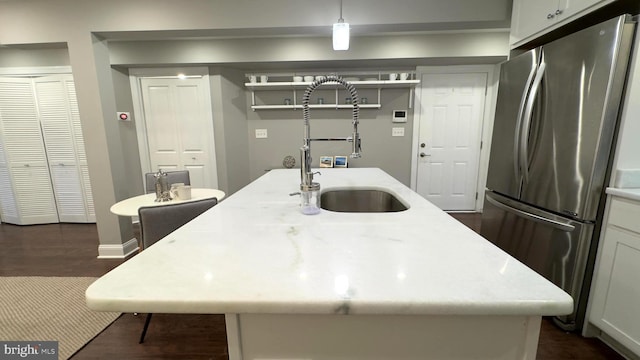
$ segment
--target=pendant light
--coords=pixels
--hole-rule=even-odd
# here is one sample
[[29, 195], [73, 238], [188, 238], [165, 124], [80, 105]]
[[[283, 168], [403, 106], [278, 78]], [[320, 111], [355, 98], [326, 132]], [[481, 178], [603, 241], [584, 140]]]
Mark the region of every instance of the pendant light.
[[349, 50], [349, 38], [350, 37], [349, 30], [349, 24], [344, 22], [344, 20], [342, 17], [342, 0], [340, 0], [340, 17], [338, 20], [338, 22], [333, 24], [333, 50]]

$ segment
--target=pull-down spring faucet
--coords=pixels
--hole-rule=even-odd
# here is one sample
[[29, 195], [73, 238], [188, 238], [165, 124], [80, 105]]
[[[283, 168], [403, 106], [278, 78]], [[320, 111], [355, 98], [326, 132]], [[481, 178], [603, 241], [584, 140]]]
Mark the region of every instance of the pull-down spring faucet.
[[[328, 76], [314, 82], [306, 89], [302, 99], [303, 110], [304, 128], [303, 144], [300, 150], [301, 154], [301, 180], [300, 189], [303, 194], [310, 191], [319, 191], [320, 187], [319, 183], [313, 182], [313, 173], [311, 169], [311, 153], [310, 149], [311, 141], [346, 141], [352, 143], [352, 151], [351, 158], [359, 158], [361, 149], [361, 140], [358, 131], [359, 102], [357, 91], [352, 85], [341, 78], [336, 76]], [[310, 132], [309, 115], [309, 102], [310, 96], [317, 87], [327, 82], [334, 82], [339, 84], [346, 88], [350, 93], [353, 106], [352, 117], [353, 132], [350, 137], [340, 138], [311, 138]]]

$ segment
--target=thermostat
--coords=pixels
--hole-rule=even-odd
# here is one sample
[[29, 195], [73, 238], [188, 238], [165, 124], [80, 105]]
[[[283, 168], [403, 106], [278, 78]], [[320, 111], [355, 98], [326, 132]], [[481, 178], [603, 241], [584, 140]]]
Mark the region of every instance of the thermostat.
[[406, 123], [407, 121], [407, 111], [405, 110], [393, 110], [392, 122], [397, 123]]

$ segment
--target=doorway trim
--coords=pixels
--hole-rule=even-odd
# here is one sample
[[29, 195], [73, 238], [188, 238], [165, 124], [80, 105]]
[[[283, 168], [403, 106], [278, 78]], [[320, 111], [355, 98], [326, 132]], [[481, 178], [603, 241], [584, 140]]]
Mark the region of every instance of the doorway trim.
[[0, 68], [0, 75], [5, 76], [19, 76], [30, 77], [46, 75], [61, 74], [72, 74], [72, 70], [71, 66], [35, 66], [31, 67], [12, 67]]
[[[201, 77], [207, 85], [204, 89], [205, 93], [205, 100], [206, 114], [211, 120], [211, 129], [213, 129], [213, 113], [212, 109], [209, 72], [207, 67], [163, 67], [161, 68], [133, 68], [129, 69], [129, 78], [132, 95], [133, 109], [136, 116], [135, 124], [141, 165], [142, 179], [145, 180], [145, 173], [152, 171], [147, 133], [146, 121], [142, 95], [141, 78], [157, 78], [178, 79], [180, 74], [189, 77]], [[218, 182], [217, 162], [216, 158], [215, 137], [212, 132], [210, 147], [210, 161], [211, 169], [215, 169], [216, 182]]]
[[[416, 68], [416, 77], [421, 79], [423, 74], [438, 74], [483, 73], [487, 73], [487, 84], [481, 128], [481, 147], [478, 167], [477, 189], [478, 195], [475, 204], [475, 212], [482, 212], [484, 200], [484, 196], [488, 167], [491, 140], [495, 110], [498, 81], [497, 74], [499, 74], [499, 64], [494, 65], [471, 65], [449, 66], [420, 66]], [[411, 181], [410, 185], [412, 190], [417, 191], [417, 169], [419, 148], [420, 122], [422, 91], [423, 84], [417, 86], [414, 101], [413, 130], [411, 164]]]

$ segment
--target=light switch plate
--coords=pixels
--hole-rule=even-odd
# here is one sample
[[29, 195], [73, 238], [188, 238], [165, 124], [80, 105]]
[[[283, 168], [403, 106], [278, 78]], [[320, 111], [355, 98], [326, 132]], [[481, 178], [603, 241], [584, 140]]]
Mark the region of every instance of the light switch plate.
[[392, 128], [392, 136], [397, 137], [403, 137], [404, 135], [404, 128], [402, 127], [396, 127]]
[[255, 129], [255, 137], [258, 138], [267, 138], [268, 136], [268, 134], [267, 129]]

